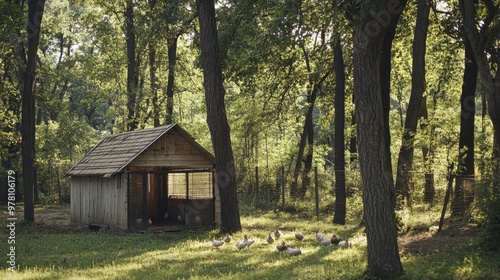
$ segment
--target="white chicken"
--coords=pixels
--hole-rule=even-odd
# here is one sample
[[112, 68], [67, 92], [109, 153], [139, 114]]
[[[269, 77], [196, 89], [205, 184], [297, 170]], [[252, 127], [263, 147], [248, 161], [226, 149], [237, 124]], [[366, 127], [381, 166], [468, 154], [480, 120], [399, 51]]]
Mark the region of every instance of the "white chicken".
[[304, 236], [305, 235], [299, 232], [295, 233], [295, 235], [296, 239], [300, 241], [303, 240]]
[[274, 234], [276, 239], [278, 239], [284, 234], [280, 231], [279, 227], [276, 227]]
[[215, 239], [215, 237], [213, 237], [211, 238], [212, 244], [212, 245], [214, 248], [218, 248], [224, 245], [225, 244], [224, 241], [220, 241]]
[[338, 244], [338, 246], [342, 248], [343, 249], [353, 248], [352, 247], [352, 242], [349, 242], [347, 237], [346, 240], [340, 241]]
[[226, 243], [230, 243], [232, 239], [231, 235], [228, 233], [226, 233], [226, 235], [223, 239], [224, 242]]
[[244, 242], [238, 242], [234, 245], [240, 250], [245, 249], [247, 246], [248, 245]]
[[247, 235], [246, 235], [244, 235], [244, 241], [243, 241], [246, 245], [246, 247], [248, 247], [252, 246], [255, 242], [255, 240], [250, 239], [249, 240]]
[[180, 213], [177, 218], [178, 222], [184, 222], [184, 219]]
[[316, 236], [316, 240], [320, 242], [321, 242], [322, 239], [323, 241], [323, 235], [321, 233], [317, 232], [316, 231], [316, 235], [314, 236]]
[[163, 217], [164, 220], [168, 220], [170, 215], [169, 215], [168, 211], [166, 211]]
[[286, 248], [288, 254], [291, 256], [296, 256], [301, 254], [301, 249], [297, 248], [298, 249], [288, 247], [287, 250]]
[[331, 239], [325, 238], [323, 238], [319, 241], [321, 245], [326, 246], [330, 245], [331, 243]]
[[274, 237], [271, 236], [271, 231], [270, 233], [269, 231], [268, 236], [266, 239], [267, 243], [270, 244], [274, 243], [275, 240]]

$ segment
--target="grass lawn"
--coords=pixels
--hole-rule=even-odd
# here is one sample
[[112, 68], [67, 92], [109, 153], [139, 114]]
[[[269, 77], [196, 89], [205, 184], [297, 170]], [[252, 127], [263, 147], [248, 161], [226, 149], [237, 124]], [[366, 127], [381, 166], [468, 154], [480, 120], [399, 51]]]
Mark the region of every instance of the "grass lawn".
[[[329, 216], [319, 221], [281, 212], [268, 212], [258, 211], [242, 217], [243, 231], [235, 234], [231, 243], [218, 249], [211, 247], [210, 236], [222, 238], [223, 234], [217, 231], [188, 231], [177, 233], [137, 233], [121, 234], [72, 229], [69, 225], [69, 207], [38, 207], [35, 214], [37, 221], [34, 225], [19, 225], [16, 229], [16, 272], [8, 271], [7, 257], [8, 249], [6, 228], [0, 230], [4, 240], [0, 244], [0, 251], [3, 257], [0, 279], [362, 279], [366, 264], [366, 239], [361, 228], [355, 225], [339, 226], [331, 225]], [[456, 227], [448, 228], [438, 234], [429, 230], [416, 229], [400, 236], [401, 257], [406, 273], [401, 279], [500, 279], [500, 252], [492, 252], [478, 246], [478, 228]], [[280, 239], [302, 249], [302, 255], [293, 257], [284, 252], [277, 252], [274, 245], [268, 245], [265, 240], [267, 233], [279, 224], [285, 235]], [[334, 233], [353, 241], [353, 249], [343, 250], [333, 246], [321, 246], [313, 236], [317, 230], [329, 236]], [[235, 246], [235, 241], [242, 240], [245, 233], [256, 242], [250, 249], [238, 250]], [[299, 242], [294, 237], [295, 230], [303, 232], [306, 238]], [[2, 219], [6, 222], [6, 213], [2, 212]]]

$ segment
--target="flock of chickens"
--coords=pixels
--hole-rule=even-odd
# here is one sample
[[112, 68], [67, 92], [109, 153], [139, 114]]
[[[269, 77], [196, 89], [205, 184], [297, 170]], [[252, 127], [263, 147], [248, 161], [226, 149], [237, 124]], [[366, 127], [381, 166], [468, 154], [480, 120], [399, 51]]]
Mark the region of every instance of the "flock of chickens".
[[[352, 248], [352, 242], [348, 241], [348, 237], [344, 240], [336, 235], [335, 234], [330, 238], [325, 237], [320, 233], [316, 231], [315, 238], [321, 245], [326, 246], [332, 244], [341, 248], [344, 249]], [[302, 252], [300, 248], [293, 248], [286, 242], [282, 241], [281, 243], [276, 245], [277, 251], [281, 252], [286, 251], [291, 256], [296, 256], [301, 254]], [[213, 248], [218, 248], [224, 246], [232, 241], [232, 236], [227, 232], [226, 235], [222, 240], [216, 240], [214, 236], [211, 239]], [[240, 250], [251, 247], [256, 241], [252, 239], [248, 239], [248, 235], [244, 235], [244, 240], [236, 242], [235, 246]], [[272, 232], [269, 232], [266, 241], [270, 245], [283, 236], [283, 232], [277, 226], [272, 236]], [[304, 234], [296, 231], [295, 237], [298, 241], [302, 241], [304, 238]]]

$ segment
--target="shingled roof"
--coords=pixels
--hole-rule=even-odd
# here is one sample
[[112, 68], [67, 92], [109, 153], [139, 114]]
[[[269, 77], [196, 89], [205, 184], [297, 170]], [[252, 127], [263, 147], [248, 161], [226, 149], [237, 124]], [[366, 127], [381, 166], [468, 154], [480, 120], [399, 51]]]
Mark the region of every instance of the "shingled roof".
[[150, 146], [157, 140], [171, 130], [175, 130], [182, 135], [203, 154], [210, 160], [215, 163], [214, 157], [193, 139], [194, 138], [177, 124], [172, 124], [159, 127], [133, 131], [117, 134], [107, 136], [103, 139], [94, 147], [65, 174], [69, 176], [97, 176], [110, 177], [120, 172], [132, 161]]

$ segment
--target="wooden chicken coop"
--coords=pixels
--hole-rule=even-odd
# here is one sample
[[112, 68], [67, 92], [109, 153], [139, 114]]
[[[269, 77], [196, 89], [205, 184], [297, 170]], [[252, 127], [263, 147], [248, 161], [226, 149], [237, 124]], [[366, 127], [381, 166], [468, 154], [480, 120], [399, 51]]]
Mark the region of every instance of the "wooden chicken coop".
[[185, 228], [211, 227], [220, 223], [220, 205], [215, 177], [215, 157], [197, 143], [192, 136], [177, 124], [154, 128], [134, 131], [111, 135], [104, 138], [66, 173], [70, 176], [71, 194], [71, 222], [75, 225], [94, 227], [107, 227], [113, 230], [177, 230]]

